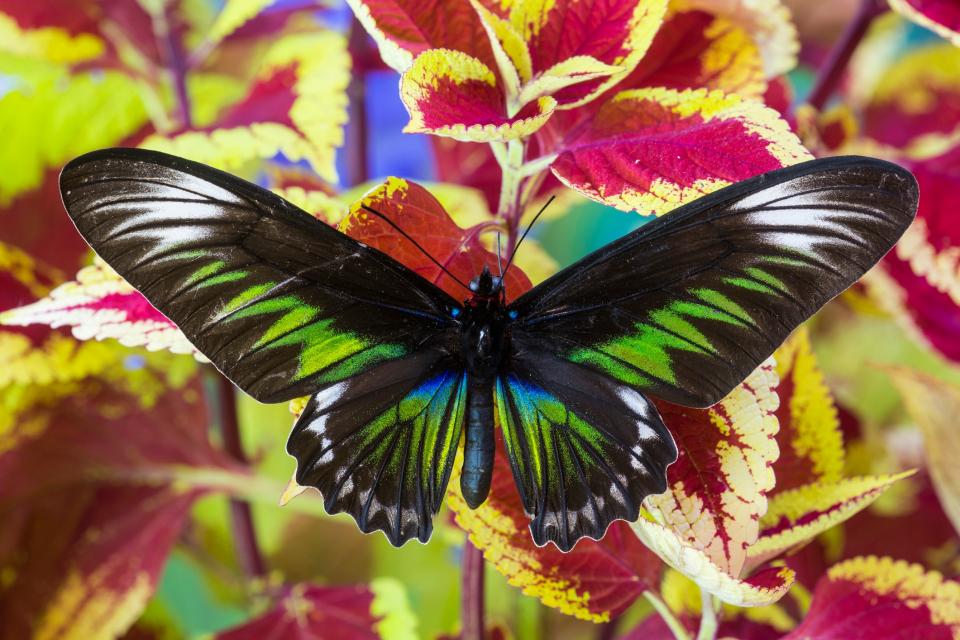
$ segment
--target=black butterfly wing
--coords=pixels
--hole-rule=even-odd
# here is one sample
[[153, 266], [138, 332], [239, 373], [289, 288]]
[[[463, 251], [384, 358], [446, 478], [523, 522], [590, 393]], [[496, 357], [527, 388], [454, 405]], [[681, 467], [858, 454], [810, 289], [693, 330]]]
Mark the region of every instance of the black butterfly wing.
[[289, 439], [288, 450], [297, 460], [299, 482], [320, 488], [329, 512], [349, 511], [364, 531], [382, 529], [396, 546], [414, 536], [427, 540], [447, 482], [464, 420], [464, 374], [447, 345], [456, 344], [457, 328], [449, 313], [459, 305], [441, 290], [383, 254], [346, 237], [268, 191], [212, 168], [160, 153], [128, 149], [110, 149], [82, 156], [65, 167], [60, 181], [64, 202], [75, 224], [97, 253], [181, 328], [188, 338], [233, 382], [262, 402], [278, 402], [315, 392]]
[[854, 283], [892, 247], [915, 217], [919, 190], [912, 174], [893, 164], [863, 157], [840, 157], [807, 162], [733, 185], [684, 206], [579, 261], [520, 297], [511, 306], [513, 340], [522, 342], [548, 336], [545, 343], [555, 356], [611, 377], [635, 389], [675, 403], [696, 407], [709, 406], [724, 397], [779, 346], [790, 332], [832, 298]]
[[384, 530], [392, 544], [399, 546], [413, 536], [425, 543], [432, 533], [432, 516], [440, 509], [464, 423], [467, 384], [465, 372], [442, 346], [427, 346], [405, 359], [384, 362], [354, 377], [330, 386], [312, 397], [293, 430], [286, 449], [298, 460], [297, 483], [318, 488], [322, 493], [326, 510], [331, 514], [346, 511], [354, 517], [362, 531]]
[[69, 162], [60, 177], [64, 203], [77, 228], [97, 253], [183, 331], [189, 340], [241, 389], [263, 402], [278, 402], [305, 395], [357, 374], [375, 364], [404, 357], [414, 352], [424, 341], [454, 329], [449, 310], [460, 305], [441, 290], [383, 254], [345, 236], [268, 191], [210, 167], [157, 152], [133, 149], [109, 149], [88, 154]]
[[583, 368], [551, 353], [544, 340], [526, 338], [512, 343], [514, 354], [509, 371], [497, 378], [495, 390], [495, 418], [502, 433], [515, 480], [526, 511], [534, 516], [530, 526], [534, 541], [541, 546], [552, 540], [562, 551], [569, 551], [581, 537], [601, 538], [612, 521], [619, 519], [636, 521], [642, 500], [649, 494], [661, 493], [667, 488], [666, 467], [677, 459], [676, 445], [654, 406], [640, 393], [608, 375]]

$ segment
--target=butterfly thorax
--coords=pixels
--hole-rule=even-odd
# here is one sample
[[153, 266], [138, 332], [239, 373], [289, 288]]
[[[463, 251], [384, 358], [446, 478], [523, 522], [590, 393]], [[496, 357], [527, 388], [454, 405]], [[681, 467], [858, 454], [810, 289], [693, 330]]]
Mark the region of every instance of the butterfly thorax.
[[505, 327], [507, 323], [507, 314], [504, 292], [500, 278], [493, 276], [485, 266], [483, 272], [471, 281], [470, 288], [473, 293], [472, 297], [464, 301], [463, 314], [461, 320], [461, 352], [466, 361], [466, 368], [471, 377], [484, 382], [492, 381], [498, 370], [504, 350]]

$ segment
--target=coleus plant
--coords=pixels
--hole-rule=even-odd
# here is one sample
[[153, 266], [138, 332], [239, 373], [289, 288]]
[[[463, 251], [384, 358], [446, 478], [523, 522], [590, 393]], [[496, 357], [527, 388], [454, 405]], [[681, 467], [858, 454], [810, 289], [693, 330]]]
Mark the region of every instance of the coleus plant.
[[[479, 153], [473, 174], [461, 167], [460, 185], [418, 185], [400, 177], [342, 196], [330, 186], [347, 105], [348, 61], [343, 37], [313, 24], [308, 3], [261, 12], [264, 2], [228, 2], [221, 14], [203, 13], [195, 3], [107, 3], [105, 11], [78, 2], [75, 14], [41, 3], [4, 13], [3, 27], [16, 36], [16, 70], [32, 91], [14, 92], [0, 102], [36, 139], [14, 145], [37, 153], [0, 179], [12, 225], [3, 276], [18, 284], [3, 323], [31, 327], [5, 330], [5, 351], [19, 356], [5, 388], [13, 402], [0, 472], [9, 474], [3, 508], [18, 519], [0, 556], [17, 579], [3, 584], [4, 610], [19, 611], [19, 634], [113, 638], [134, 623], [156, 584], [162, 563], [200, 496], [224, 491], [255, 499], [252, 465], [234, 450], [207, 442], [202, 397], [191, 358], [128, 351], [112, 342], [77, 342], [96, 337], [178, 353], [193, 350], [176, 328], [100, 262], [50, 291], [78, 266], [82, 249], [68, 226], [54, 235], [70, 251], [54, 251], [38, 237], [30, 211], [45, 211], [45, 224], [64, 225], [52, 187], [59, 164], [87, 148], [123, 143], [170, 151], [233, 170], [265, 169], [271, 187], [331, 224], [449, 288], [448, 278], [379, 221], [356, 214], [358, 196], [387, 212], [460, 279], [471, 279], [478, 265], [496, 263], [490, 238], [499, 229], [513, 245], [532, 201], [565, 188], [626, 211], [657, 215], [721, 186], [810, 157], [784, 119], [761, 101], [793, 64], [795, 34], [782, 5], [707, 1], [692, 2], [445, 3], [428, 11], [415, 2], [350, 3], [352, 10], [400, 78], [400, 96], [411, 117], [407, 130], [444, 137], [438, 160]], [[478, 511], [467, 510], [453, 481], [447, 503], [471, 543], [511, 584], [566, 614], [598, 622], [613, 620], [641, 599], [659, 612], [630, 633], [642, 637], [766, 633], [763, 637], [850, 637], [850, 620], [873, 619], [868, 638], [908, 623], [933, 637], [957, 633], [956, 586], [915, 564], [865, 557], [848, 559], [794, 588], [813, 590], [813, 602], [783, 598], [806, 568], [783, 559], [864, 508], [904, 476], [870, 468], [850, 477], [838, 411], [803, 330], [727, 398], [707, 411], [657, 405], [682, 451], [666, 494], [649, 500], [638, 523], [615, 525], [601, 542], [584, 541], [568, 554], [533, 544], [501, 450], [490, 498]], [[344, 621], [344, 633], [399, 636], [411, 633], [403, 595], [388, 581], [364, 587], [329, 588], [306, 583], [261, 587], [261, 615], [222, 635], [229, 638], [321, 633]], [[76, 501], [77, 527], [69, 530], [50, 565], [33, 566], [28, 531], [46, 530], [66, 484], [87, 486], [103, 510]], [[534, 244], [525, 244], [508, 290], [517, 296], [554, 268]], [[485, 625], [473, 615], [476, 599], [464, 611], [462, 637], [480, 637]], [[275, 154], [307, 161], [311, 174], [269, 165]], [[89, 137], [65, 145], [63, 131], [97, 119]], [[125, 538], [124, 525], [143, 533], [120, 553], [103, 529]], [[117, 453], [109, 422], [123, 423], [132, 445]], [[120, 97], [116, 114], [96, 107], [106, 95]], [[308, 512], [318, 508], [309, 493], [289, 503]], [[65, 81], [75, 98], [55, 104], [52, 97]], [[46, 130], [43, 116], [56, 113], [64, 129]], [[35, 326], [70, 327], [76, 340]], [[48, 485], [34, 484], [40, 460]], [[485, 186], [485, 200], [461, 185]], [[103, 622], [103, 602], [118, 612]], [[67, 455], [50, 453], [73, 439]], [[184, 372], [168, 380], [171, 362]], [[20, 596], [40, 593], [21, 608]]]

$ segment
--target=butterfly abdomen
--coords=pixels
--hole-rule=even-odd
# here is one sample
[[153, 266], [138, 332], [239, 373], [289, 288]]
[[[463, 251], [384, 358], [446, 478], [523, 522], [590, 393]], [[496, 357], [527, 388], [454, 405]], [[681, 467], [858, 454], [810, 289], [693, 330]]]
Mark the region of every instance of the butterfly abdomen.
[[463, 465], [461, 476], [461, 491], [469, 507], [476, 508], [486, 499], [490, 486], [493, 467], [494, 453], [493, 391], [490, 383], [471, 378], [468, 393], [468, 406]]

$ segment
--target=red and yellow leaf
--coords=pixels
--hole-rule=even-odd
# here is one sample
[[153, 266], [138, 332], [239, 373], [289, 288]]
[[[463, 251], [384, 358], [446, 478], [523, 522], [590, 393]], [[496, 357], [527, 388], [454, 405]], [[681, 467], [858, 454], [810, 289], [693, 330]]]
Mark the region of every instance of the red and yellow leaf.
[[359, 21], [377, 43], [384, 62], [400, 73], [405, 72], [419, 54], [430, 49], [455, 49], [478, 59], [488, 66], [495, 65], [489, 41], [477, 14], [468, 1], [406, 0], [347, 0], [350, 6]]
[[[565, 87], [557, 87], [551, 92], [562, 108], [571, 108], [588, 102], [615, 84], [634, 68], [643, 57], [663, 21], [667, 3], [663, 0], [629, 0], [622, 2], [600, 2], [592, 0], [556, 0], [551, 2], [525, 2], [489, 3], [495, 10], [500, 10], [526, 42], [529, 52], [533, 79], [549, 75], [563, 75], [554, 71], [561, 65], [569, 65], [571, 60], [592, 61], [587, 67], [603, 71], [597, 77], [587, 78]], [[610, 74], [611, 67], [618, 67], [617, 72]]]
[[645, 87], [663, 87], [678, 90], [694, 87], [720, 90], [751, 98], [761, 98], [767, 86], [759, 50], [746, 31], [734, 22], [700, 11], [688, 11], [671, 14], [663, 24], [646, 54], [631, 74], [617, 84], [617, 91]]
[[[648, 497], [645, 502], [657, 523], [640, 521], [634, 526], [638, 533], [645, 528], [672, 537], [670, 555], [661, 558], [699, 583], [700, 576], [693, 573], [705, 561], [734, 580], [739, 577], [747, 556], [747, 549], [757, 538], [760, 518], [767, 508], [766, 494], [773, 488], [775, 480], [772, 466], [778, 455], [775, 437], [778, 429], [776, 414], [778, 399], [775, 390], [777, 379], [773, 363], [769, 362], [760, 367], [743, 383], [719, 403], [708, 409], [691, 409], [657, 401], [657, 408], [677, 443], [680, 458], [668, 470], [668, 491], [661, 495]], [[676, 546], [699, 554], [696, 566], [677, 565]]]
[[823, 377], [811, 348], [809, 333], [804, 327], [794, 333], [775, 353], [779, 383], [777, 390], [780, 400], [777, 415], [780, 427], [777, 437], [780, 455], [774, 467], [777, 482], [773, 494], [814, 483], [834, 484], [842, 478], [844, 465], [843, 439], [836, 407], [832, 395], [823, 381]]
[[863, 123], [865, 135], [886, 145], [909, 150], [924, 151], [924, 147], [949, 143], [946, 139], [960, 128], [960, 48], [946, 43], [936, 43], [911, 50], [898, 57], [884, 72], [873, 87], [872, 92], [863, 108]]
[[[462, 299], [469, 293], [446, 274], [422, 252], [384, 221], [361, 208], [366, 205], [383, 214], [413, 238], [438, 261], [465, 283], [480, 273], [484, 264], [496, 273], [497, 257], [483, 246], [480, 235], [484, 228], [480, 225], [465, 229], [459, 228], [436, 198], [420, 185], [400, 178], [388, 178], [382, 185], [371, 191], [351, 208], [351, 212], [340, 224], [339, 229], [353, 238], [386, 253], [443, 289], [456, 299]], [[530, 289], [530, 282], [522, 271], [511, 269], [506, 278], [505, 287], [509, 300]]]
[[895, 482], [912, 474], [911, 472], [889, 476], [854, 478], [830, 482], [819, 482], [779, 493], [770, 499], [768, 511], [760, 519], [761, 528], [759, 538], [749, 549], [749, 566], [756, 567], [785, 554], [808, 542], [815, 536], [848, 519], [868, 506]]
[[918, 24], [933, 31], [949, 41], [956, 46], [960, 46], [960, 5], [954, 0], [890, 0], [890, 6], [905, 17]]
[[945, 579], [938, 573], [925, 571], [921, 566], [891, 559], [871, 556], [852, 559], [832, 567], [817, 585], [808, 614], [803, 621], [785, 640], [880, 640], [906, 637], [950, 640], [960, 635], [960, 584]]
[[588, 197], [626, 211], [661, 214], [710, 192], [746, 178], [807, 159], [809, 155], [776, 112], [760, 104], [718, 91], [696, 90], [679, 91], [654, 88], [623, 91], [605, 104], [583, 131], [567, 141], [551, 170], [561, 181]]
[[801, 44], [789, 10], [781, 0], [673, 0], [671, 6], [680, 9], [699, 9], [726, 19], [747, 31], [760, 50], [767, 79], [790, 72], [796, 65]]
[[506, 113], [506, 97], [494, 71], [480, 60], [463, 52], [445, 49], [433, 49], [420, 54], [401, 78], [400, 95], [411, 118], [404, 131], [412, 133], [430, 133], [465, 141], [484, 142], [513, 140], [531, 135], [546, 123], [556, 107], [556, 100], [547, 96], [538, 99], [511, 116]]
[[960, 145], [943, 154], [926, 160], [909, 163], [910, 168], [916, 177], [923, 195], [915, 221], [895, 248], [895, 253], [888, 257], [887, 261], [897, 259], [908, 262], [912, 271], [948, 296], [955, 304], [960, 305], [960, 222], [955, 214], [955, 197], [960, 184]]
[[927, 345], [954, 362], [960, 362], [960, 343], [956, 329], [960, 324], [960, 306], [947, 294], [939, 290], [924, 278], [915, 274], [908, 263], [887, 257], [863, 279], [870, 299], [893, 317], [906, 333], [922, 344]]
[[703, 590], [714, 595], [724, 602], [742, 607], [767, 605], [776, 602], [787, 593], [794, 581], [794, 571], [785, 567], [768, 567], [744, 579], [734, 577], [720, 567], [703, 551], [687, 544], [673, 530], [645, 517], [630, 525], [641, 541], [667, 563], [691, 579]]
[[217, 640], [260, 640], [266, 638], [282, 638], [286, 640], [313, 640], [319, 638], [355, 638], [359, 640], [414, 640], [417, 636], [415, 632], [416, 622], [401, 585], [390, 578], [381, 578], [373, 581], [370, 586], [319, 586], [305, 583], [292, 586], [271, 610], [237, 627], [219, 633], [213, 637]]
[[143, 346], [150, 350], [166, 349], [176, 353], [198, 353], [178, 328], [157, 310], [137, 291], [101, 261], [97, 260], [94, 264], [79, 271], [76, 280], [60, 285], [46, 297], [32, 304], [0, 313], [0, 323], [9, 326], [22, 326], [41, 324], [53, 327], [70, 327], [73, 334], [78, 340], [103, 339], [115, 339], [125, 346]]
[[923, 434], [927, 466], [934, 487], [940, 499], [940, 503], [957, 531], [960, 532], [960, 468], [957, 464], [957, 458], [960, 454], [960, 433], [956, 428], [956, 420], [960, 412], [960, 389], [922, 372], [901, 368], [887, 371], [897, 387], [910, 414]]

